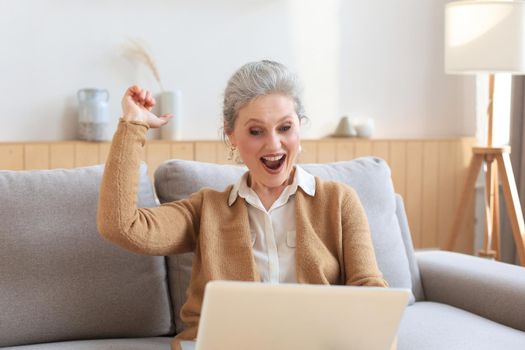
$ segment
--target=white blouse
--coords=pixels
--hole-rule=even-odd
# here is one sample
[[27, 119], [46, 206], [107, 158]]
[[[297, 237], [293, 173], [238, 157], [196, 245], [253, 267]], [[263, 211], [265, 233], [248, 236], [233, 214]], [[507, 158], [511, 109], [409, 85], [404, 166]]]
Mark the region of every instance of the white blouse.
[[255, 191], [246, 185], [249, 173], [247, 171], [234, 186], [230, 194], [228, 204], [232, 205], [238, 196], [245, 199], [248, 204], [249, 221], [252, 241], [253, 253], [262, 282], [279, 283], [296, 283], [295, 250], [296, 245], [295, 208], [295, 194], [299, 186], [307, 195], [315, 196], [315, 177], [295, 165], [295, 172], [293, 182], [285, 188], [281, 194], [267, 212]]

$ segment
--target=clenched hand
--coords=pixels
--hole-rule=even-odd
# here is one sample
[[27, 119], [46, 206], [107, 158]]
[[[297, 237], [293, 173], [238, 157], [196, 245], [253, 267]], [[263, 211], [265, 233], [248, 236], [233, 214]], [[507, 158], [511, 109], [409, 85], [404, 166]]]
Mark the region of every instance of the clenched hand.
[[151, 92], [136, 85], [133, 85], [127, 89], [122, 99], [123, 120], [144, 122], [149, 125], [150, 128], [159, 128], [168, 122], [173, 116], [172, 114], [165, 114], [159, 117], [152, 113], [151, 111], [155, 104], [155, 100], [152, 96]]

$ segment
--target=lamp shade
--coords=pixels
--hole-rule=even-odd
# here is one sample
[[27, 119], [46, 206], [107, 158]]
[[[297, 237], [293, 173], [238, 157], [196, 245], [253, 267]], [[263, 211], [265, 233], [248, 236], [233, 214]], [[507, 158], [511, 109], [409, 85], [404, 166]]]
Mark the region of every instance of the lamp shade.
[[525, 74], [525, 1], [521, 0], [464, 0], [447, 3], [445, 7], [445, 69], [446, 73], [461, 74], [490, 73], [506, 72], [516, 74]]

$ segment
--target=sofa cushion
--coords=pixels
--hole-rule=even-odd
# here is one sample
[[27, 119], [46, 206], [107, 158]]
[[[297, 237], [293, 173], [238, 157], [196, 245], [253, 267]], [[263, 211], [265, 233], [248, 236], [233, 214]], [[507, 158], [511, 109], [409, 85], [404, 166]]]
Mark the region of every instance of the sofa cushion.
[[398, 350], [440, 350], [444, 349], [451, 350], [491, 350], [495, 349], [516, 350], [524, 350], [525, 340], [525, 333], [489, 320], [458, 308], [435, 302], [418, 302], [406, 308], [398, 333]]
[[[401, 234], [400, 227], [396, 214], [396, 201], [389, 168], [384, 160], [373, 157], [365, 157], [350, 161], [327, 164], [304, 164], [300, 166], [312, 174], [326, 180], [333, 180], [345, 183], [353, 187], [359, 195], [368, 217], [373, 241], [379, 266], [389, 284], [393, 287], [412, 289], [411, 277], [407, 255]], [[162, 164], [155, 172], [155, 186], [159, 200], [163, 203], [184, 198], [204, 187], [209, 187], [222, 191], [228, 185], [236, 182], [247, 168], [230, 165], [222, 165], [180, 160], [171, 160]], [[176, 315], [176, 325], [178, 332], [183, 328], [178, 317], [180, 308], [185, 301], [187, 288], [190, 278], [192, 254], [191, 253], [168, 258], [171, 291]], [[413, 294], [410, 302], [414, 301]], [[410, 246], [409, 252], [413, 254]]]
[[151, 350], [168, 350], [174, 337], [155, 337], [153, 338], [140, 338], [110, 339], [88, 340], [48, 343], [12, 347], [2, 348], [2, 350], [72, 350], [70, 349], [79, 350], [142, 350], [146, 349]]
[[[165, 335], [173, 332], [169, 297], [167, 289], [165, 259], [161, 257], [142, 256], [128, 252], [103, 239], [98, 233], [96, 227], [96, 213], [100, 180], [103, 172], [103, 165], [66, 170], [62, 169], [35, 171], [0, 171], [0, 260], [0, 347], [24, 344], [80, 339], [123, 337], [141, 337]], [[139, 206], [156, 206], [152, 185], [146, 174], [146, 167], [142, 164], [139, 197]]]

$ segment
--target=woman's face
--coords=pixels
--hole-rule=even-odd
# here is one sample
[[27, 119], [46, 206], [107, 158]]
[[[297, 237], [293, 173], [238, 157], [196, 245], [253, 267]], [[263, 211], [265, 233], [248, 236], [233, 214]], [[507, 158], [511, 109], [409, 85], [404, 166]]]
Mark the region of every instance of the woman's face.
[[295, 111], [294, 102], [291, 98], [280, 94], [271, 94], [256, 98], [240, 109], [233, 130], [228, 136], [232, 145], [237, 147], [243, 161], [250, 170], [252, 189], [262, 185], [268, 188], [275, 188], [286, 183], [290, 176], [298, 154], [300, 144], [299, 127], [299, 119]]

